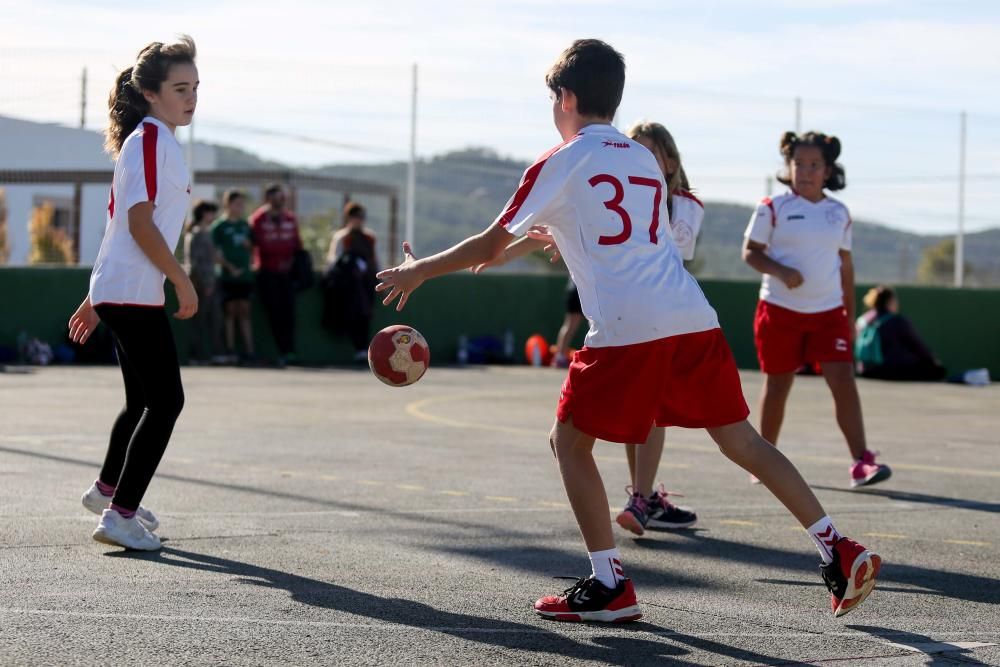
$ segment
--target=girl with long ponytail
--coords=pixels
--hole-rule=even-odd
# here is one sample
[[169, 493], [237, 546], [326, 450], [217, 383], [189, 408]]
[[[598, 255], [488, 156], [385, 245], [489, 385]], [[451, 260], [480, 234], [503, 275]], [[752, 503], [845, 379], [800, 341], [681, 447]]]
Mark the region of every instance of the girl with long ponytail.
[[140, 51], [134, 65], [120, 72], [109, 95], [109, 120], [105, 148], [116, 160], [108, 208], [108, 223], [93, 270], [87, 296], [68, 322], [72, 341], [83, 344], [101, 321], [111, 330], [125, 385], [125, 404], [112, 427], [106, 457], [96, 481], [82, 497], [84, 507], [102, 517], [92, 537], [99, 542], [142, 550], [159, 549], [157, 516], [140, 504], [165, 450], [184, 401], [176, 348], [165, 308], [164, 279], [173, 283], [180, 307], [173, 317], [188, 320], [199, 308], [195, 288], [174, 255], [190, 203], [190, 176], [174, 130], [190, 124], [197, 104], [198, 77], [195, 43], [184, 35], [175, 44], [151, 43]]

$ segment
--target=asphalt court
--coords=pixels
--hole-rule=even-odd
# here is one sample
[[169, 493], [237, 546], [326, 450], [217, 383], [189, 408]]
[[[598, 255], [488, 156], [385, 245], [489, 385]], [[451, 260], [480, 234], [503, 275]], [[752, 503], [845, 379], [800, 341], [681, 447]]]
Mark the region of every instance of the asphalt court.
[[[781, 664], [841, 662], [884, 665], [1000, 664], [1000, 410], [1000, 388], [860, 382], [870, 443], [896, 471], [889, 482], [863, 491], [847, 490], [847, 456], [822, 379], [800, 378], [792, 392], [781, 446], [809, 480], [841, 531], [877, 550], [886, 560], [879, 587], [862, 609], [834, 620], [809, 539], [779, 504], [722, 456], [702, 431], [670, 429], [661, 472], [663, 482], [700, 515], [696, 529], [634, 538], [617, 533], [626, 571], [634, 579], [645, 616], [641, 622], [621, 627], [555, 624], [531, 613], [533, 599], [569, 585], [556, 577], [586, 574], [589, 566], [546, 442], [562, 373], [528, 368], [435, 369], [410, 389], [389, 389], [361, 370], [264, 370], [184, 368], [187, 404], [145, 503], [160, 513], [165, 548], [155, 555], [120, 552], [89, 539], [97, 519], [80, 508], [78, 497], [97, 474], [109, 428], [122, 400], [121, 378], [116, 368], [50, 368], [28, 373], [0, 373], [0, 592], [0, 664], [549, 664]], [[620, 446], [600, 442], [596, 451], [613, 508], [624, 502], [627, 472]], [[748, 400], [755, 401], [761, 376], [743, 375]]]

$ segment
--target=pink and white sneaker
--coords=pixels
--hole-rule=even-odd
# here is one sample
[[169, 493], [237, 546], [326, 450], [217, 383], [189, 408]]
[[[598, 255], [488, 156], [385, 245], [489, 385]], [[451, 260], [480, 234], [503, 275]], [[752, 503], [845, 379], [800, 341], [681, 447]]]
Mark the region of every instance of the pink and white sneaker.
[[[112, 497], [103, 495], [95, 483], [87, 491], [81, 498], [82, 505], [88, 510], [97, 515], [102, 515], [105, 509], [109, 508]], [[156, 531], [160, 524], [159, 520], [153, 512], [147, 508], [140, 505], [136, 512], [136, 517], [140, 524], [150, 532]]]
[[891, 469], [887, 465], [877, 463], [875, 459], [878, 454], [867, 449], [862, 458], [855, 461], [850, 470], [851, 476], [851, 487], [856, 488], [862, 486], [869, 485], [884, 481], [890, 478], [892, 474]]

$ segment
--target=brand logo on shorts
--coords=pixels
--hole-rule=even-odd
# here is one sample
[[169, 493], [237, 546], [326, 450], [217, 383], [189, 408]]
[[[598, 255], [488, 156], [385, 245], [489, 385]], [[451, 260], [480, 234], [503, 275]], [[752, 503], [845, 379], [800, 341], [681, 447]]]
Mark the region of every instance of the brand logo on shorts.
[[844, 352], [848, 351], [848, 344], [847, 340], [841, 338], [837, 338], [835, 342], [835, 347], [837, 351]]

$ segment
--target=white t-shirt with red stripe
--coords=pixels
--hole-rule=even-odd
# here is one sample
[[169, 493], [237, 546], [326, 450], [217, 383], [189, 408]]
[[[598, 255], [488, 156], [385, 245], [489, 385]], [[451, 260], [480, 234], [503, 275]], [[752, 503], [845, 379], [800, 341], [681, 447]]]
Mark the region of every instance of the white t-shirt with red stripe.
[[670, 223], [673, 239], [679, 250], [684, 261], [693, 260], [696, 242], [704, 216], [704, 207], [700, 200], [691, 193], [681, 188], [672, 193]]
[[718, 328], [718, 319], [694, 278], [685, 271], [677, 246], [671, 241], [664, 178], [652, 153], [607, 123], [586, 126], [577, 135], [545, 154], [525, 171], [521, 184], [496, 221], [514, 235], [523, 235], [533, 224], [548, 224], [579, 292], [583, 312], [591, 325], [585, 343], [590, 347], [622, 346]]
[[803, 278], [803, 284], [791, 290], [777, 277], [765, 274], [761, 281], [760, 300], [802, 313], [813, 313], [831, 310], [843, 305], [843, 291], [841, 281], [841, 250], [851, 251], [852, 241], [852, 223], [849, 211], [841, 201], [828, 196], [817, 202], [811, 202], [792, 191], [760, 202], [750, 220], [744, 238], [767, 246], [766, 254], [777, 262], [799, 271]]
[[146, 117], [125, 140], [116, 163], [108, 210], [108, 221], [100, 249], [91, 275], [90, 296], [92, 305], [111, 304], [159, 306], [164, 304], [164, 275], [144, 254], [129, 231], [128, 210], [137, 204], [149, 201], [154, 202], [153, 221], [171, 250], [177, 246], [190, 203], [190, 177], [180, 144], [167, 126], [153, 117]]

